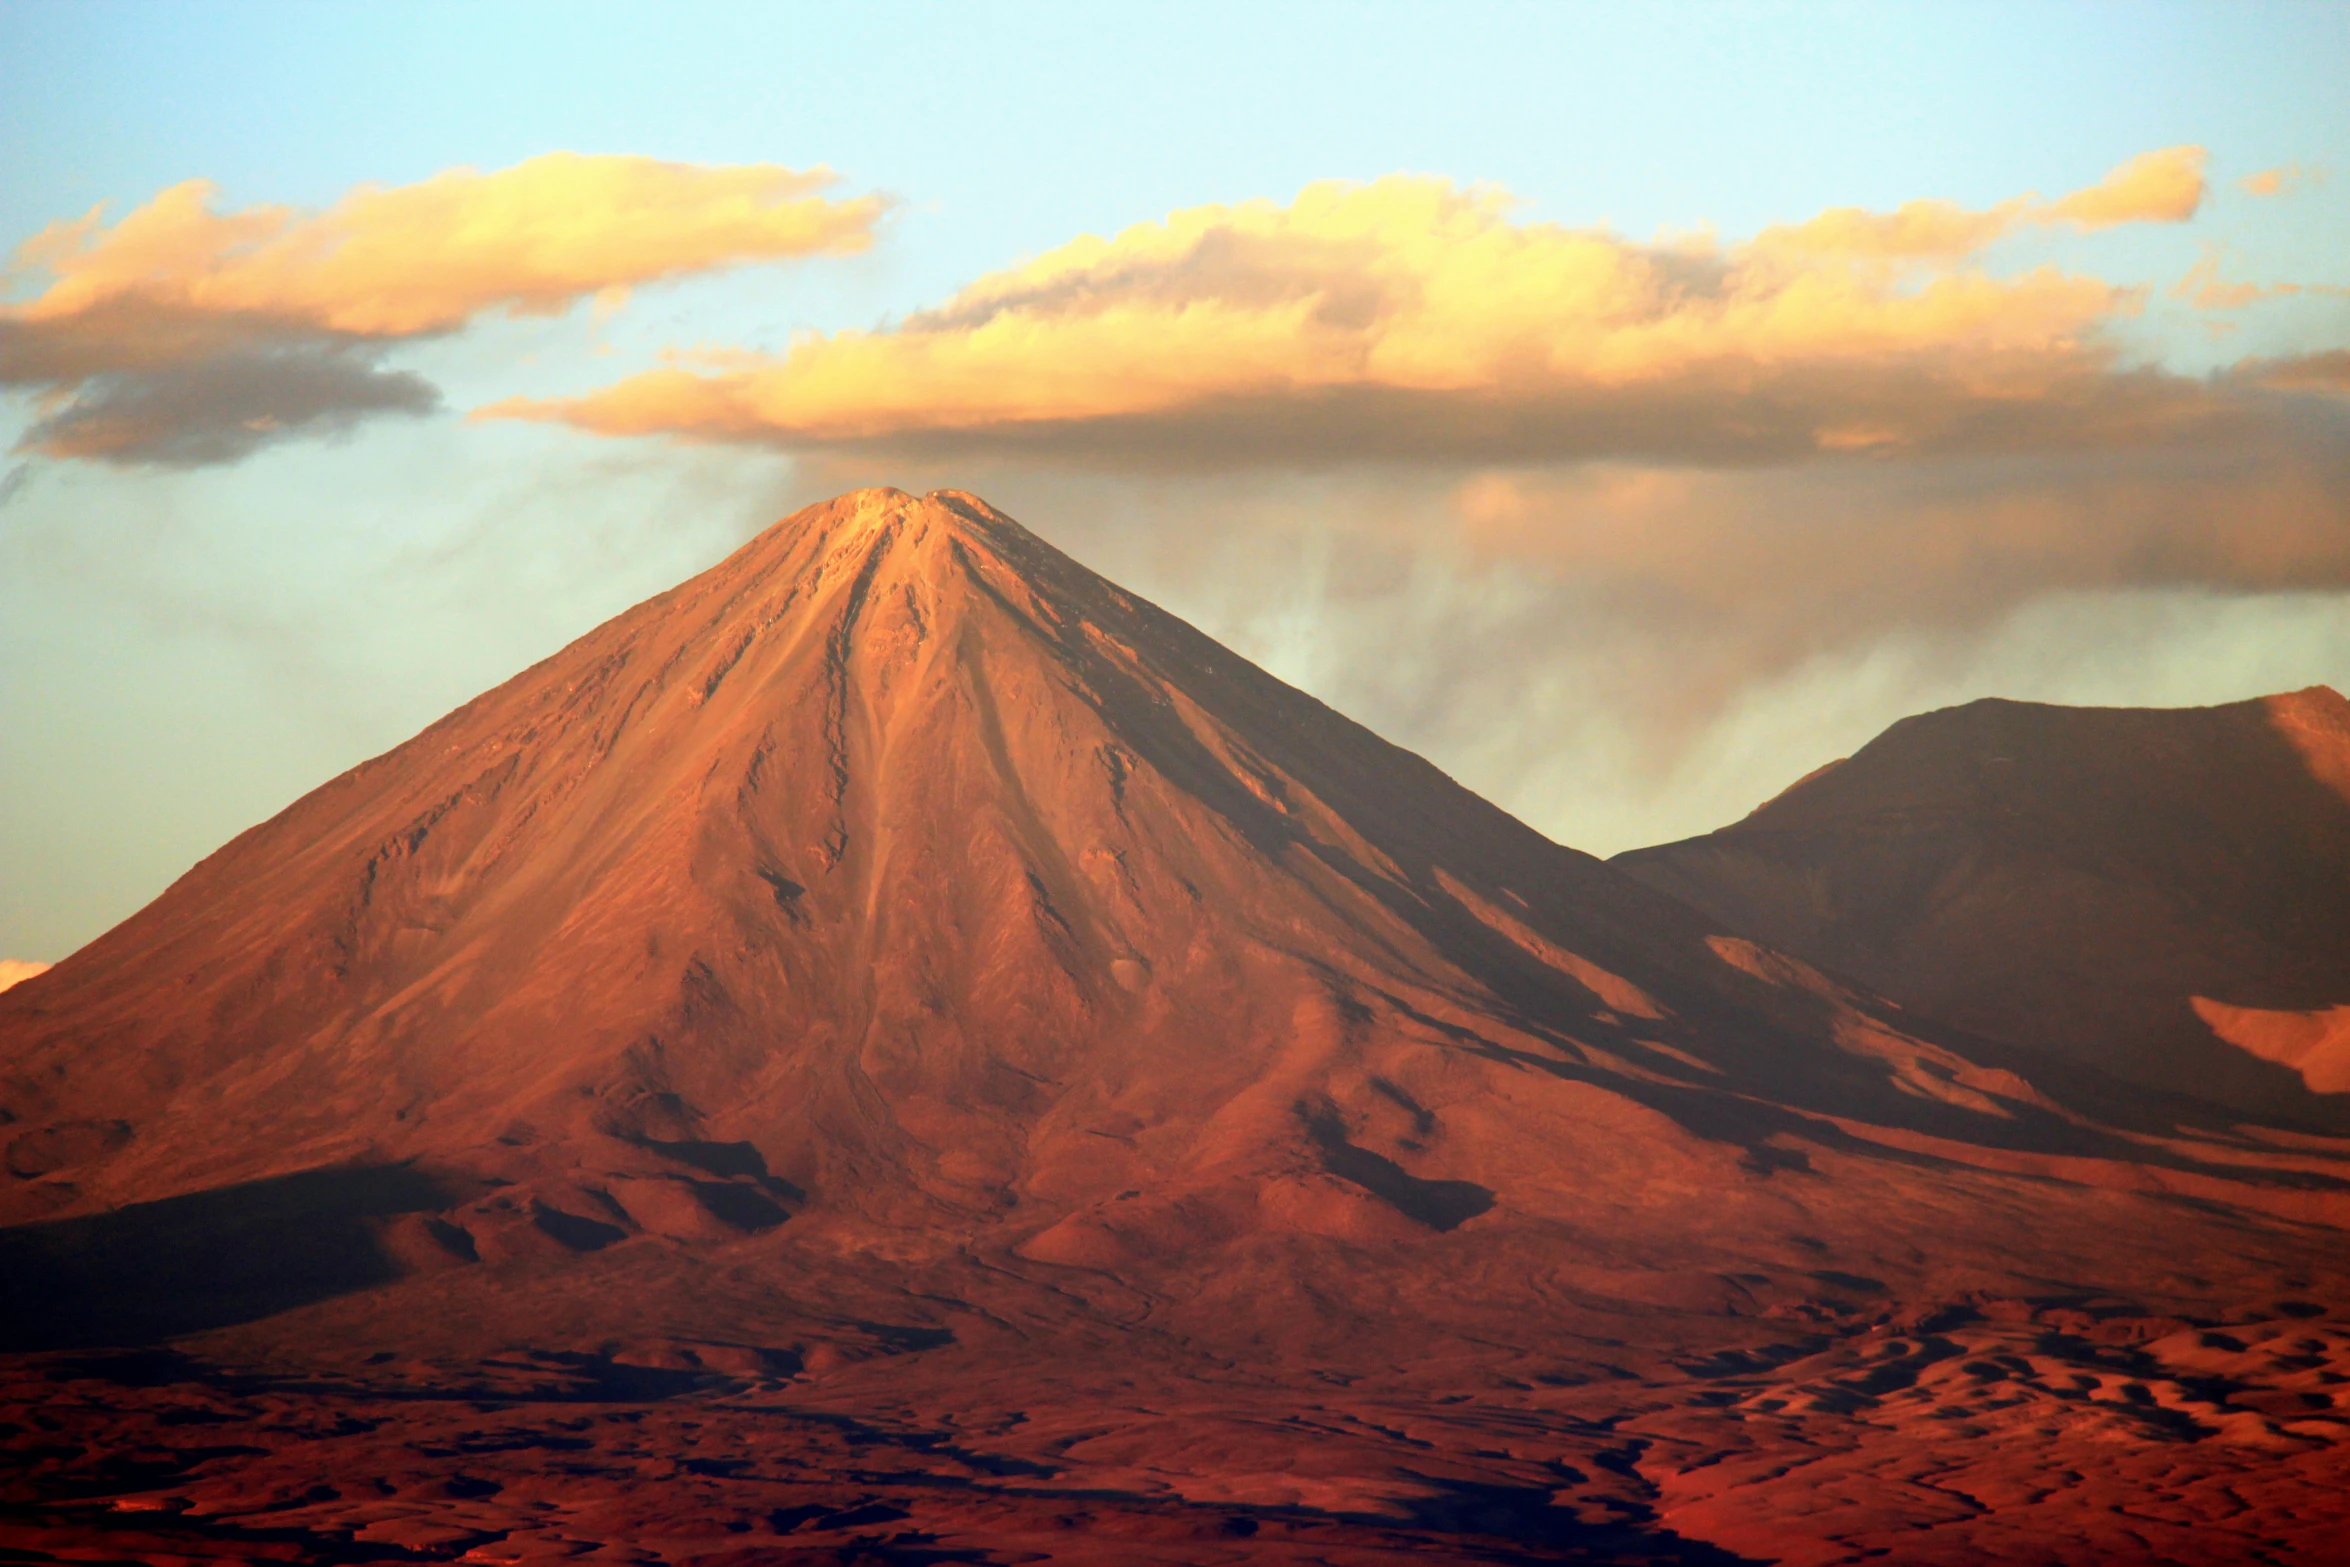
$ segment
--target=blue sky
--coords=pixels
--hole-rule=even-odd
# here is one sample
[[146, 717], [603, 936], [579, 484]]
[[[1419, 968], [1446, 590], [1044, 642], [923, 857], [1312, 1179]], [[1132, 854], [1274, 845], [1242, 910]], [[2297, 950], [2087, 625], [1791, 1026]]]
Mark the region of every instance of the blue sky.
[[[1714, 826], [1909, 710], [1989, 692], [2091, 702], [2209, 701], [2350, 675], [2334, 478], [2341, 431], [2320, 395], [2276, 413], [2275, 445], [2221, 451], [2161, 490], [2204, 498], [2142, 540], [2102, 533], [2174, 451], [2062, 457], [1942, 453], [1862, 468], [1815, 460], [1733, 472], [1653, 454], [1548, 462], [1460, 455], [1398, 475], [1343, 453], [1283, 468], [794, 445], [795, 436], [697, 444], [459, 417], [498, 397], [579, 398], [697, 344], [788, 356], [796, 334], [885, 329], [1024, 259], [1211, 203], [1292, 202], [1310, 183], [1409, 173], [1507, 190], [1512, 224], [1739, 241], [1833, 208], [2060, 197], [2155, 149], [2204, 147], [2208, 192], [2190, 221], [2021, 229], [1958, 266], [2011, 282], [2043, 266], [2150, 294], [2094, 324], [2119, 366], [2150, 361], [2178, 378], [2350, 345], [2350, 299], [2312, 291], [2212, 314], [2167, 293], [2207, 253], [2231, 282], [2350, 285], [2350, 8], [2338, 5], [1238, 6], [153, 5], [0, 3], [0, 235], [12, 246], [104, 202], [109, 222], [188, 178], [214, 181], [222, 211], [269, 203], [319, 212], [359, 185], [406, 186], [459, 166], [494, 172], [557, 149], [704, 165], [830, 166], [843, 196], [881, 191], [898, 203], [862, 253], [736, 267], [637, 288], [619, 310], [477, 320], [390, 348], [385, 364], [438, 386], [445, 411], [178, 468], [22, 455], [0, 508], [0, 955], [53, 960], [127, 915], [218, 842], [624, 606], [710, 561], [789, 506], [858, 482], [968, 483], [1073, 551], [1419, 750], [1562, 840], [1605, 851]], [[1734, 553], [1774, 526], [1795, 541], [1729, 603], [1689, 557]], [[2308, 475], [2239, 499], [2226, 476], [2276, 450]], [[0, 401], [0, 434], [13, 442], [44, 415], [36, 389]], [[2327, 175], [2263, 199], [2237, 182], [2288, 164]], [[1895, 535], [1881, 566], [1822, 589], [1824, 568]], [[2252, 525], [2291, 539], [2283, 554], [2233, 548]], [[1999, 526], [1970, 532], [1966, 496]]]
[[200, 171], [244, 198], [324, 203], [359, 178], [404, 182], [457, 162], [496, 167], [557, 146], [708, 162], [826, 162], [937, 208], [957, 237], [906, 266], [924, 296], [1010, 254], [1202, 201], [1285, 194], [1307, 180], [1421, 169], [1503, 182], [1555, 216], [1634, 229], [1707, 221], [1738, 231], [1842, 201], [1883, 206], [1925, 193], [1992, 201], [2025, 181], [2070, 187], [2144, 148], [2201, 139], [2248, 168], [2328, 156], [2347, 129], [2338, 89], [2350, 22], [2332, 5], [1885, 4], [1096, 6], [948, 4], [839, 7], [319, 3], [157, 6], [99, 3], [8, 5], [11, 177], [0, 214], [17, 230]]

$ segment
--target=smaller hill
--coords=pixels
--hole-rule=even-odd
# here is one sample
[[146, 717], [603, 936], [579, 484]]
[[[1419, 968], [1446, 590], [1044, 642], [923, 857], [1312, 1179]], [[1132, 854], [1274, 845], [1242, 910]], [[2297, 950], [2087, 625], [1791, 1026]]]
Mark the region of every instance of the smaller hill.
[[2232, 1107], [2336, 1125], [2350, 1118], [2350, 700], [2325, 686], [2202, 709], [2098, 709], [1986, 700], [1902, 720], [1852, 757], [1820, 769], [1737, 823], [1707, 835], [1617, 856], [1615, 865], [1751, 937], [1857, 980], [1910, 1010], [1980, 1034], [2051, 1052], [2144, 1084]]

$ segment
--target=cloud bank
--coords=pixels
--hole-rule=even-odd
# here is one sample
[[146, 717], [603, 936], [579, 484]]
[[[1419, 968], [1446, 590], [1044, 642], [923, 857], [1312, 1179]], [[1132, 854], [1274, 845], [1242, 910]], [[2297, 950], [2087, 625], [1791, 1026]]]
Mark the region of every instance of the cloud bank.
[[1701, 238], [1640, 244], [1611, 233], [1516, 221], [1506, 193], [1417, 176], [1308, 187], [1293, 203], [1194, 208], [1105, 240], [1086, 237], [991, 277], [889, 330], [805, 337], [779, 358], [658, 369], [580, 398], [498, 403], [481, 416], [556, 420], [604, 434], [768, 443], [792, 449], [859, 446], [923, 455], [980, 450], [1130, 462], [1559, 461], [1626, 458], [1706, 464], [1776, 462], [1854, 451], [1918, 453], [2145, 443], [2228, 415], [2181, 379], [2125, 369], [2102, 328], [2141, 307], [2143, 292], [2048, 268], [2000, 278], [1971, 263], [1985, 245], [2023, 225], [2185, 221], [2204, 196], [2202, 148], [2152, 152], [2052, 204], [2021, 198], [1985, 212], [1926, 201], [1884, 215], [1843, 208], [1729, 247]]
[[47, 275], [47, 287], [29, 300], [0, 307], [0, 384], [35, 391], [44, 409], [22, 444], [49, 456], [171, 466], [226, 462], [286, 436], [334, 431], [376, 414], [429, 412], [439, 395], [417, 375], [383, 368], [383, 356], [401, 342], [454, 331], [486, 312], [552, 314], [591, 294], [612, 301], [634, 286], [737, 265], [864, 249], [888, 204], [877, 195], [837, 200], [822, 194], [835, 176], [774, 166], [700, 167], [632, 157], [552, 153], [491, 174], [457, 168], [405, 187], [360, 187], [320, 214], [269, 205], [222, 212], [209, 182], [178, 184], [108, 227], [99, 212], [48, 227], [17, 250], [14, 273]]
[[0, 959], [0, 991], [5, 991], [48, 970], [52, 965], [45, 962], [22, 960]]

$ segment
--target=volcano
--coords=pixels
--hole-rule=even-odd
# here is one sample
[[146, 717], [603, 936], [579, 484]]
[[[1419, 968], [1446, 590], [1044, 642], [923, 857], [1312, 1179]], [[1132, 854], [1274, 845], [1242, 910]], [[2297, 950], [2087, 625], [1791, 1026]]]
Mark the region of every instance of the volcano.
[[2350, 1118], [2350, 702], [2326, 686], [2222, 706], [2179, 710], [2087, 709], [1987, 700], [1902, 721], [1850, 759], [1819, 770], [1735, 825], [1697, 839], [1623, 855], [1613, 863], [1745, 933], [1845, 975], [1914, 1011], [2163, 1089], [2343, 1130]]
[[866, 490], [808, 510], [234, 840], [114, 932], [0, 996], [2, 1546], [41, 1557], [765, 1561], [2180, 1561], [2319, 1560], [2350, 1524], [2350, 1271], [2350, 1141], [1895, 1004], [1619, 867], [1553, 844], [1441, 774], [1078, 565], [973, 495]]

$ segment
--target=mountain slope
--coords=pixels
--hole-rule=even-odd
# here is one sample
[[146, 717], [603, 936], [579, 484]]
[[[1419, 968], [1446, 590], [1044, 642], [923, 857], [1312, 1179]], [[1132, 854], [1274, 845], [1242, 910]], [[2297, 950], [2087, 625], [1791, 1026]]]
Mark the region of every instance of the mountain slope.
[[[133, 920], [0, 1003], [17, 1211], [73, 1211], [342, 1162], [441, 1157], [516, 1180], [648, 1177], [648, 1148], [740, 1142], [826, 1214], [906, 1225], [1106, 1200], [1147, 1177], [1158, 1192], [1328, 1163], [1352, 1119], [1418, 1124], [1411, 1090], [1370, 1087], [1383, 1049], [1431, 1059], [1535, 1051], [1548, 1069], [1586, 1071], [1604, 1052], [1673, 1083], [1763, 1073], [1776, 1095], [1863, 1106], [1903, 1072], [1962, 1073], [1828, 1050], [1812, 999], [1790, 1009], [1753, 959], [1724, 958], [1685, 909], [1519, 825], [1434, 771], [1079, 568], [970, 497], [865, 492], [776, 528], [706, 575], [629, 613], [228, 845]], [[576, 1190], [534, 1198], [586, 1216]]]
[[[2314, 1303], [2349, 1296], [2350, 1141], [2279, 1132], [1907, 1015], [1529, 828], [960, 494], [869, 490], [809, 509], [233, 841], [116, 931], [0, 997], [1, 1201], [0, 1412], [0, 1502], [61, 1508], [88, 1494], [184, 1499], [149, 1553], [371, 1549], [704, 1559], [911, 1560], [1726, 1560], [1705, 1538], [1830, 1561], [1785, 1455], [1867, 1438], [1887, 1499], [1850, 1551], [1916, 1527], [1964, 1553], [1996, 1538], [1911, 1479], [1978, 1462], [2017, 1484], [2059, 1431], [2082, 1485], [2031, 1527], [2072, 1561], [2110, 1560], [2101, 1520], [2170, 1443], [2162, 1472], [2246, 1496], [2239, 1440], [2316, 1456], [2238, 1520], [2247, 1541], [2318, 1539], [2338, 1516], [2337, 1421], [2302, 1403], [2350, 1354]], [[2222, 1379], [2194, 1331], [2223, 1321], [2270, 1323]]]
[[1844, 974], [1930, 1017], [2081, 1061], [2155, 1087], [2339, 1125], [2350, 1084], [2350, 701], [2320, 687], [2226, 706], [2188, 710], [2074, 709], [1990, 700], [1902, 721], [1849, 760], [1815, 773], [1737, 824], [1703, 837], [1619, 856], [1613, 863], [1747, 934]]
[[7, 1002], [8, 1108], [18, 1122], [19, 1196], [75, 1209], [343, 1160], [494, 1149], [505, 1141], [613, 1147], [759, 1133], [783, 1176], [864, 1209], [914, 1197], [987, 1210], [1041, 1148], [1101, 1122], [1164, 1122], [1152, 1073], [1179, 1073], [1182, 1097], [1222, 1107], [1265, 1077], [1269, 1038], [1340, 1039], [1368, 986], [1404, 986], [1438, 1010], [1513, 994], [1591, 1014], [1602, 999], [1526, 949], [1518, 918], [1609, 961], [1652, 924], [1690, 944], [1682, 911], [1495, 812], [1434, 772], [1069, 563], [974, 501], [867, 492], [772, 531], [713, 572], [640, 608], [243, 836], [194, 870], [153, 906]]

